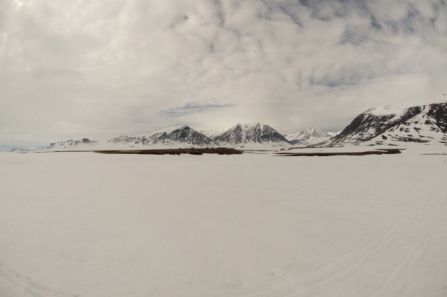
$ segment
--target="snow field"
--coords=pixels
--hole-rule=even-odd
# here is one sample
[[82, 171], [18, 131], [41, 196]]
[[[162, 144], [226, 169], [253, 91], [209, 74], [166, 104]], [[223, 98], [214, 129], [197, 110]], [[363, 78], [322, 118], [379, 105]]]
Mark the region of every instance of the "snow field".
[[197, 156], [109, 155], [90, 153], [52, 153], [0, 154], [0, 263], [0, 296], [195, 296], [445, 296], [447, 292], [447, 171], [446, 156], [423, 156], [410, 149], [399, 155], [316, 157], [280, 157], [269, 155], [250, 154], [226, 156], [210, 155]]

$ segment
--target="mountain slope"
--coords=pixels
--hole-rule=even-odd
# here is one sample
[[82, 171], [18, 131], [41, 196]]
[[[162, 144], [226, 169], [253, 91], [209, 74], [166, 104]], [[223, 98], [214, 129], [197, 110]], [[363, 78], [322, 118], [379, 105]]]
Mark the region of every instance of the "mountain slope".
[[370, 109], [362, 113], [358, 116], [339, 134], [329, 143], [333, 145], [341, 143], [358, 143], [367, 141], [383, 133], [389, 127], [388, 122], [396, 116], [400, 111], [389, 106], [385, 106], [374, 109]]
[[400, 112], [393, 108], [385, 108], [371, 109], [359, 115], [338, 135], [328, 144], [329, 146], [348, 144], [358, 144], [362, 143], [369, 144], [396, 144], [393, 142], [440, 143], [446, 143], [447, 139], [447, 103], [434, 103], [434, 104], [410, 107]]

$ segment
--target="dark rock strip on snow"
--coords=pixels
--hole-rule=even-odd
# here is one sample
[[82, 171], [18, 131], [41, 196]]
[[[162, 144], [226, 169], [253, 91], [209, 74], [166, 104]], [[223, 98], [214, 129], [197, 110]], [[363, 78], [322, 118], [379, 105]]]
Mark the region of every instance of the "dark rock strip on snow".
[[274, 155], [281, 156], [357, 156], [374, 155], [395, 154], [400, 154], [402, 150], [398, 149], [382, 149], [378, 150], [361, 152], [326, 152], [304, 153], [277, 153]]
[[93, 152], [104, 154], [139, 154], [160, 155], [175, 155], [186, 154], [197, 155], [210, 154], [227, 155], [242, 154], [242, 151], [231, 148], [190, 148], [188, 149], [165, 149], [143, 150], [109, 150], [95, 151]]

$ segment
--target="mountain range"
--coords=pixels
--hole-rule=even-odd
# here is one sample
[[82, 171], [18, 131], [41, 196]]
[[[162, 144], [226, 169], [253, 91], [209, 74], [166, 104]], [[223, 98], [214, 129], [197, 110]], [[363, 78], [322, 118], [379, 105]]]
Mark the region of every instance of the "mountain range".
[[124, 135], [106, 139], [92, 140], [85, 138], [81, 140], [70, 140], [51, 144], [45, 151], [70, 151], [108, 149], [188, 148], [193, 147], [234, 147], [244, 149], [276, 149], [286, 147], [327, 147], [353, 145], [397, 145], [404, 142], [422, 143], [426, 144], [433, 143], [447, 145], [447, 103], [435, 103], [427, 105], [416, 106], [401, 110], [388, 106], [369, 109], [359, 115], [344, 129], [340, 133], [329, 132], [316, 128], [312, 128], [292, 134], [283, 135], [269, 125], [260, 123], [249, 125], [238, 124], [228, 129], [215, 131], [198, 131], [188, 126], [167, 128], [159, 131], [131, 136]]
[[217, 132], [215, 131], [199, 132], [188, 126], [168, 128], [151, 133], [140, 134], [133, 136], [128, 136], [124, 135], [108, 139], [96, 140], [90, 140], [87, 138], [80, 140], [70, 140], [63, 142], [53, 143], [46, 149], [51, 151], [66, 150], [82, 150], [105, 149], [131, 149], [154, 148], [178, 148], [201, 147], [232, 147], [245, 148], [249, 149], [282, 147], [290, 145], [289, 141], [280, 133], [268, 125], [260, 123], [253, 125], [244, 125], [240, 124], [225, 130]]

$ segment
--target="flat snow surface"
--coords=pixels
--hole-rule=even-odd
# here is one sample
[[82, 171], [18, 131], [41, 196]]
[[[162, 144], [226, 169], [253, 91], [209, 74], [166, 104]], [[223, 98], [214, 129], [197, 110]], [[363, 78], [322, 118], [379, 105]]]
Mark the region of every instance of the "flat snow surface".
[[[447, 155], [424, 155], [410, 149], [398, 155], [315, 157], [280, 157], [269, 154], [249, 154], [228, 156], [210, 155], [197, 156], [109, 155], [90, 153], [0, 153], [0, 297], [76, 296], [80, 297], [167, 296], [239, 296], [250, 297], [273, 296], [378, 296], [447, 296]], [[445, 146], [429, 152], [446, 153]]]

